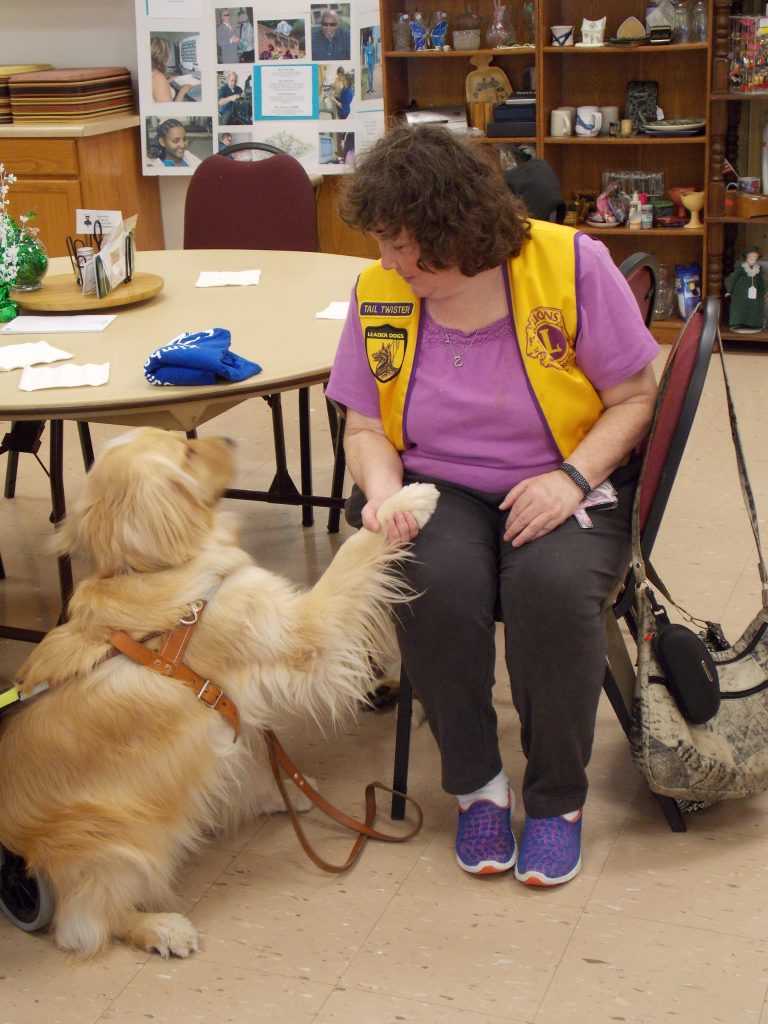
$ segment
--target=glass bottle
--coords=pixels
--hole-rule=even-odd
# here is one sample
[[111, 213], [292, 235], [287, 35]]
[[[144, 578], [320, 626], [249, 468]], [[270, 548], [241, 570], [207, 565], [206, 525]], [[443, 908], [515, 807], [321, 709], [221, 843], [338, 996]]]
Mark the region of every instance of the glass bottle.
[[429, 45], [435, 49], [442, 49], [445, 44], [448, 25], [448, 14], [444, 11], [437, 10], [433, 14], [429, 26]]
[[691, 42], [706, 42], [708, 31], [708, 14], [706, 0], [695, 0], [691, 14]]
[[528, 36], [526, 41], [530, 44], [535, 45], [535, 9], [534, 0], [526, 0], [523, 4], [523, 20], [527, 30]]
[[402, 51], [409, 50], [411, 46], [411, 40], [410, 19], [408, 13], [399, 13], [394, 15], [392, 22], [393, 49], [397, 51]]
[[492, 13], [485, 35], [486, 46], [490, 48], [512, 45], [515, 41], [516, 35], [511, 19], [510, 10], [508, 6], [500, 4], [498, 0], [494, 0]]
[[412, 43], [412, 49], [417, 50], [423, 50], [427, 48], [428, 34], [428, 27], [421, 11], [415, 10], [410, 22], [410, 27]]
[[685, 0], [677, 0], [674, 11], [673, 18], [673, 42], [683, 44], [691, 42], [691, 11], [689, 3]]
[[671, 267], [662, 264], [659, 268], [659, 274], [654, 309], [654, 320], [668, 320], [674, 317], [676, 309], [676, 298], [674, 274]]
[[454, 18], [452, 35], [454, 48], [459, 50], [479, 49], [483, 17], [473, 6], [471, 0], [468, 0], [466, 9]]

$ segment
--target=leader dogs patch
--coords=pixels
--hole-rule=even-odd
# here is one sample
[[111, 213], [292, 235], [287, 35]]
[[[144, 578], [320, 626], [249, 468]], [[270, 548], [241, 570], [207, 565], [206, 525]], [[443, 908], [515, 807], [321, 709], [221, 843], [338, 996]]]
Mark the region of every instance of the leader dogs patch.
[[390, 324], [382, 324], [374, 326], [366, 327], [364, 333], [367, 357], [371, 371], [379, 382], [385, 383], [395, 378], [401, 372], [407, 345], [407, 332], [404, 328], [396, 327]]
[[574, 346], [566, 328], [562, 310], [555, 308], [537, 307], [530, 313], [526, 326], [526, 356], [538, 360], [544, 368], [555, 368], [567, 370], [575, 360]]

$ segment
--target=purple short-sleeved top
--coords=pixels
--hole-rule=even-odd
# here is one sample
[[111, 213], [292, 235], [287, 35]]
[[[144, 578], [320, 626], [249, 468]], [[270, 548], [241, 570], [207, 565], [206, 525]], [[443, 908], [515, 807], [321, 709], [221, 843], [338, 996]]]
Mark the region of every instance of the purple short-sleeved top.
[[[532, 397], [521, 361], [513, 322], [506, 317], [469, 334], [450, 329], [448, 333], [423, 310], [420, 345], [408, 407], [407, 432], [411, 447], [400, 453], [405, 469], [488, 492], [504, 492], [525, 478], [557, 468], [561, 460]], [[577, 236], [577, 297], [581, 327], [576, 343], [576, 363], [598, 391], [610, 388], [643, 369], [658, 353], [659, 347], [643, 323], [635, 298], [604, 245], [582, 234]], [[328, 397], [367, 417], [380, 417], [377, 383], [367, 361], [354, 292], [327, 389]], [[454, 353], [464, 353], [461, 366], [454, 365]]]

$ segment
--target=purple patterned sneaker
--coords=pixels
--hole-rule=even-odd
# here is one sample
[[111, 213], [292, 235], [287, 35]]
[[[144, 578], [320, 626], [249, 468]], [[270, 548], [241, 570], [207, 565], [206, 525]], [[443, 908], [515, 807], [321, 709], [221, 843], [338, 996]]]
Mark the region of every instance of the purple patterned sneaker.
[[508, 803], [502, 807], [489, 800], [477, 800], [465, 811], [459, 810], [456, 850], [457, 861], [462, 869], [472, 874], [494, 874], [506, 871], [514, 866], [517, 854], [515, 840], [511, 828], [511, 820], [514, 809], [514, 798], [511, 792]]
[[567, 882], [577, 874], [581, 867], [581, 854], [580, 845], [582, 816], [581, 812], [574, 822], [563, 817], [537, 818], [526, 817], [524, 833], [521, 843], [520, 856], [515, 871], [515, 878], [528, 885], [551, 886]]

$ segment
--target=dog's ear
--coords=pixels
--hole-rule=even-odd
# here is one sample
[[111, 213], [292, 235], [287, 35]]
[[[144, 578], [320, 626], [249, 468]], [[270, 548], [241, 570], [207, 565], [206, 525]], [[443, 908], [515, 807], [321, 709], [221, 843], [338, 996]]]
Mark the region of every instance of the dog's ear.
[[126, 572], [149, 572], [182, 564], [197, 554], [211, 529], [219, 490], [212, 487], [208, 478], [177, 462], [161, 449], [123, 445], [106, 450], [86, 478], [84, 489], [58, 533], [55, 544], [59, 551], [82, 550], [90, 555], [100, 576], [111, 576]]

